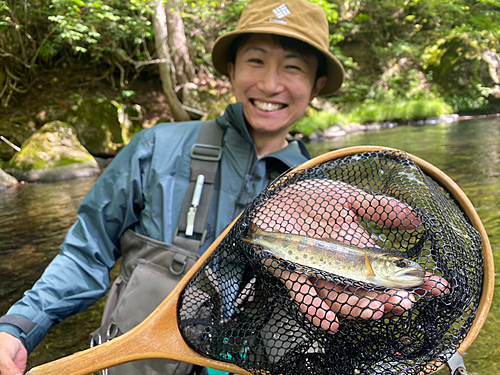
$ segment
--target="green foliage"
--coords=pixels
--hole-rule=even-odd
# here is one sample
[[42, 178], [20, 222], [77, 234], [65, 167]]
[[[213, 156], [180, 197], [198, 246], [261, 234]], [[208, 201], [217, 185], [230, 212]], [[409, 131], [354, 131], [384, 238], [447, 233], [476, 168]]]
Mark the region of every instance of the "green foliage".
[[452, 112], [461, 114], [465, 113], [484, 112], [491, 110], [489, 101], [484, 97], [459, 96], [453, 96], [445, 98], [445, 99], [452, 109]]
[[345, 126], [350, 123], [367, 124], [385, 122], [396, 122], [405, 123], [453, 113], [451, 106], [441, 99], [419, 99], [415, 100], [395, 99], [390, 102], [381, 102], [367, 101], [341, 112], [333, 111], [319, 111], [309, 110], [298, 122], [294, 124], [291, 130], [292, 133], [300, 133], [308, 137], [316, 131], [323, 131], [335, 125]]
[[406, 100], [397, 98], [390, 102], [373, 102], [367, 101], [350, 110], [346, 116], [349, 118], [350, 122], [354, 122], [363, 124], [372, 123], [384, 122], [388, 121], [405, 122], [420, 120], [452, 113], [452, 108], [441, 99], [426, 99]]
[[[388, 101], [394, 98], [414, 99], [444, 95], [449, 97], [452, 92], [461, 97], [468, 94], [475, 98], [487, 95], [487, 90], [478, 91], [479, 87], [492, 88], [497, 83], [493, 69], [500, 59], [491, 58], [500, 53], [500, 2], [496, 0], [451, 0], [447, 1], [423, 0], [415, 0], [411, 1], [395, 0], [389, 2], [380, 0], [349, 0], [345, 2], [338, 2], [340, 15], [336, 30], [345, 37], [340, 47], [354, 57], [355, 62], [360, 62], [358, 69], [353, 70], [345, 89], [351, 101], [376, 100]], [[349, 45], [356, 45], [360, 51], [350, 51]], [[400, 64], [402, 69], [394, 69], [395, 64]], [[407, 61], [402, 66], [401, 61]]]
[[[88, 53], [94, 61], [100, 60], [105, 54], [128, 55], [133, 51], [135, 46], [140, 46], [144, 40], [152, 38], [151, 22], [148, 18], [152, 11], [148, 4], [145, 0], [116, 0], [112, 2], [103, 0], [52, 0], [50, 7], [52, 14], [47, 18], [57, 25], [57, 34], [52, 43], [60, 45], [64, 42], [68, 43], [76, 53]], [[137, 49], [135, 54], [140, 55]], [[126, 51], [126, 45], [130, 45]]]
[[[353, 103], [366, 103], [361, 108], [374, 119], [382, 118], [370, 108], [373, 103], [396, 107], [398, 102], [419, 103], [425, 100], [434, 101], [444, 97], [454, 111], [481, 110], [488, 107], [500, 81], [500, 0], [495, 0], [308, 0], [323, 8], [330, 23], [330, 49], [345, 67], [347, 79], [339, 95], [330, 99], [340, 109], [351, 108]], [[151, 22], [152, 10], [149, 2], [143, 0], [0, 0], [0, 98], [6, 106], [10, 95], [26, 92], [35, 81], [38, 72], [70, 59], [79, 59], [103, 66], [103, 75], [112, 76], [116, 68], [120, 74], [120, 90], [117, 95], [121, 99], [133, 102], [134, 96], [126, 85], [126, 75], [137, 77], [144, 67], [152, 67], [151, 62], [155, 57]], [[216, 38], [226, 32], [233, 30], [248, 0], [177, 0], [187, 36], [189, 52], [198, 72], [215, 74], [211, 61], [211, 49]], [[410, 111], [425, 113], [430, 104], [426, 104], [425, 109], [414, 109]], [[143, 69], [149, 73], [153, 69]]]
[[337, 112], [331, 111], [319, 111], [309, 110], [299, 121], [294, 124], [291, 130], [291, 133], [298, 133], [302, 134], [307, 137], [314, 133], [316, 131], [322, 131], [327, 129], [337, 124], [345, 124], [347, 121], [346, 117], [341, 114]]

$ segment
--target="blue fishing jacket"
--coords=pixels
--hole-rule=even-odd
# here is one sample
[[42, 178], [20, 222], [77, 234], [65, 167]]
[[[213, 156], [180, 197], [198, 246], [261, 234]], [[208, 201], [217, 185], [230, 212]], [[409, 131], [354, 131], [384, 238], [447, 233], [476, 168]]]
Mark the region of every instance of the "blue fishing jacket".
[[[189, 183], [191, 146], [196, 142], [202, 121], [194, 121], [182, 123], [165, 123], [140, 132], [117, 156], [98, 179], [78, 208], [77, 221], [70, 229], [61, 248], [61, 253], [57, 255], [34, 286], [24, 294], [23, 298], [11, 307], [7, 314], [21, 316], [34, 323], [34, 328], [27, 334], [13, 324], [0, 324], [0, 330], [19, 337], [29, 352], [41, 341], [51, 326], [93, 304], [106, 294], [110, 283], [109, 272], [121, 254], [119, 246], [120, 238], [128, 228], [148, 237], [171, 244], [178, 221], [183, 200]], [[241, 102], [228, 106], [224, 115], [216, 120], [224, 130], [221, 159], [207, 226], [207, 238], [205, 244], [200, 250], [200, 255], [233, 220], [269, 183], [271, 173], [282, 173], [306, 161], [310, 156], [304, 145], [297, 141], [290, 142], [286, 148], [258, 160], [256, 149], [246, 127]]]

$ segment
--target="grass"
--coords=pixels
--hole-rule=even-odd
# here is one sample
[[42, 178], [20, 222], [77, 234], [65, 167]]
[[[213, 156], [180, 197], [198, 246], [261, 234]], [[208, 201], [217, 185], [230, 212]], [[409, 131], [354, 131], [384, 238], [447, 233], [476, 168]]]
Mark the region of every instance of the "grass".
[[350, 123], [367, 124], [383, 122], [399, 122], [403, 123], [430, 118], [452, 113], [452, 107], [440, 99], [426, 99], [410, 100], [399, 99], [389, 102], [364, 102], [343, 112], [323, 111], [317, 111], [311, 110], [292, 127], [292, 132], [303, 134], [305, 136], [309, 136], [316, 131], [323, 131], [335, 125], [346, 125]]

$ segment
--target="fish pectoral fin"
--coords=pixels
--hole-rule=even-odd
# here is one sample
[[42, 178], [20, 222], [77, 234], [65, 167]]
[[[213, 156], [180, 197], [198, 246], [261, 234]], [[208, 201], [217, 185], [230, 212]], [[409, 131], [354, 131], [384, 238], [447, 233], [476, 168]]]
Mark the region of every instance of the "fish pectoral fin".
[[375, 277], [375, 273], [372, 266], [367, 254], [366, 250], [364, 250], [365, 259], [366, 271], [368, 277]]

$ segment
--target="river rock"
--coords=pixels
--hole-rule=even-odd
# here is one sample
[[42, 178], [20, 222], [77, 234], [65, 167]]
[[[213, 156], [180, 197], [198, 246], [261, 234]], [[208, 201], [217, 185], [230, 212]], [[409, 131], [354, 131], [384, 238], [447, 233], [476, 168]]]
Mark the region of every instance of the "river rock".
[[333, 125], [335, 126], [330, 127], [324, 131], [324, 137], [327, 138], [333, 138], [345, 136], [346, 132], [340, 125]]
[[121, 125], [119, 120], [118, 109], [112, 102], [106, 99], [96, 98], [84, 98], [77, 101], [66, 113], [66, 121], [73, 126], [76, 131], [77, 136], [81, 143], [93, 156], [110, 157], [115, 155], [119, 146], [124, 143]]
[[100, 169], [95, 159], [82, 145], [78, 140], [76, 136], [75, 131], [69, 124], [59, 121], [54, 121], [46, 124], [39, 130], [32, 135], [22, 146], [21, 151], [15, 155], [10, 161], [6, 171], [15, 177], [19, 180], [31, 182], [37, 181], [42, 182], [51, 182], [94, 175], [99, 173]]
[[17, 185], [18, 183], [17, 179], [14, 177], [5, 172], [1, 169], [0, 170], [0, 189], [8, 187]]

